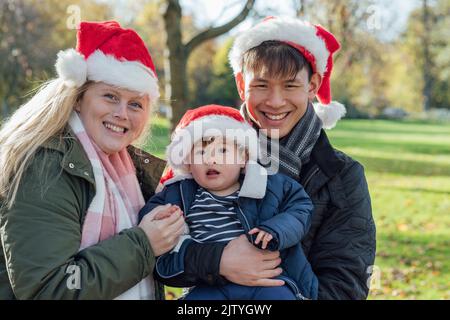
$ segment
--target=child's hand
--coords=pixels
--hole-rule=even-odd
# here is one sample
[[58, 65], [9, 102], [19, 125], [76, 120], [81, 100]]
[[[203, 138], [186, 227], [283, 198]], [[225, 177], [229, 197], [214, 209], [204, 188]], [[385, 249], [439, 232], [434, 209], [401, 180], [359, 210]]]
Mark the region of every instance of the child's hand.
[[160, 206], [159, 206], [152, 210], [154, 210], [158, 211], [154, 214], [153, 219], [154, 220], [161, 220], [170, 217], [172, 214], [177, 213], [180, 215], [183, 215], [183, 213], [180, 208], [176, 205], [166, 204], [168, 205]]
[[267, 248], [267, 244], [273, 239], [273, 236], [269, 233], [265, 231], [261, 230], [257, 228], [254, 228], [248, 232], [250, 233], [248, 234], [252, 235], [256, 233], [258, 233], [258, 234], [255, 241], [255, 245], [262, 241], [262, 245], [261, 247], [262, 249], [266, 249]]

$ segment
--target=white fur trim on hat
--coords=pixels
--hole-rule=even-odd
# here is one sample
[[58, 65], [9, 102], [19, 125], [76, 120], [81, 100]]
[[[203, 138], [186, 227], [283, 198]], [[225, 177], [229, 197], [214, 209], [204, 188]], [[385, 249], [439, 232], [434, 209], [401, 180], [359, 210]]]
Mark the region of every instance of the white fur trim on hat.
[[220, 136], [234, 138], [238, 144], [246, 148], [248, 152], [249, 160], [257, 160], [258, 140], [256, 131], [246, 122], [242, 122], [228, 116], [222, 115], [212, 115], [210, 116], [205, 116], [193, 121], [187, 126], [181, 129], [178, 129], [173, 133], [172, 140], [166, 150], [166, 159], [176, 175], [187, 173], [188, 169], [185, 163], [186, 158], [189, 156], [194, 144], [203, 138]]
[[157, 79], [153, 72], [142, 64], [136, 61], [117, 60], [114, 56], [106, 55], [98, 49], [95, 52], [91, 54], [87, 60], [88, 70], [88, 79], [99, 82], [104, 82], [116, 86], [138, 92], [148, 94], [153, 101], [159, 97], [159, 92]]
[[97, 50], [89, 56], [87, 60], [78, 52], [73, 49], [59, 52], [56, 67], [59, 76], [64, 80], [67, 85], [80, 87], [88, 80], [99, 82], [104, 82], [111, 85], [149, 95], [152, 101], [156, 100], [159, 96], [158, 80], [152, 71], [141, 63], [134, 61], [119, 60], [113, 56], [105, 54], [99, 50]]
[[64, 51], [60, 51], [57, 55], [57, 61], [55, 65], [57, 72], [58, 76], [63, 80], [66, 86], [73, 87], [79, 87], [83, 85], [86, 81], [87, 77], [87, 65], [83, 55], [74, 49], [68, 49]]
[[274, 18], [261, 22], [248, 30], [240, 34], [235, 40], [229, 55], [229, 60], [235, 74], [242, 71], [242, 58], [244, 53], [266, 41], [273, 40], [292, 42], [303, 47], [307, 50], [315, 57], [317, 72], [322, 76], [326, 70], [327, 62], [329, 54], [324, 40], [317, 35], [317, 30], [315, 26], [305, 21], [291, 18]]
[[314, 109], [316, 113], [321, 120], [323, 124], [323, 129], [332, 129], [336, 124], [346, 113], [346, 109], [344, 105], [333, 100], [330, 104], [325, 105], [318, 103], [313, 103]]

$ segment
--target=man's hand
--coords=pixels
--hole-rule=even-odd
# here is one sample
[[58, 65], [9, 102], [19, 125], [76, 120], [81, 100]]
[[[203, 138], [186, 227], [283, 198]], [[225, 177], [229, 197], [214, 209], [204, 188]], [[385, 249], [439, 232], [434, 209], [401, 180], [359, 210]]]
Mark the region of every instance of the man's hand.
[[220, 274], [232, 282], [238, 284], [248, 286], [280, 286], [284, 285], [284, 281], [273, 278], [281, 274], [282, 269], [278, 267], [281, 262], [279, 251], [273, 251], [262, 250], [257, 248], [249, 242], [245, 235], [241, 235], [240, 237], [229, 242], [226, 246], [223, 252], [220, 263]]

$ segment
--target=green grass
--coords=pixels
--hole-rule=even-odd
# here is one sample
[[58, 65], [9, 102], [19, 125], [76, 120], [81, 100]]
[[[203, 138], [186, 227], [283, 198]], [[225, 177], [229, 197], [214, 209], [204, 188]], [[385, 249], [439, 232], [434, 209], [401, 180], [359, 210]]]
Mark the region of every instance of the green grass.
[[380, 275], [378, 286], [374, 285], [370, 293], [370, 299], [450, 299], [450, 125], [386, 121], [348, 120], [340, 123], [335, 129], [328, 132], [333, 145], [361, 162], [365, 168], [372, 200], [373, 212], [377, 228], [377, 254], [375, 264]]
[[[363, 164], [365, 168], [372, 200], [373, 212], [377, 228], [377, 254], [375, 263], [379, 281], [373, 280], [369, 299], [450, 299], [450, 125], [418, 122], [403, 122], [372, 120], [342, 120], [335, 129], [327, 131], [331, 141], [336, 148], [345, 152]], [[163, 119], [153, 119], [152, 136], [146, 145], [146, 150], [163, 157], [165, 147], [169, 141], [168, 121]], [[171, 289], [177, 297], [181, 291]]]

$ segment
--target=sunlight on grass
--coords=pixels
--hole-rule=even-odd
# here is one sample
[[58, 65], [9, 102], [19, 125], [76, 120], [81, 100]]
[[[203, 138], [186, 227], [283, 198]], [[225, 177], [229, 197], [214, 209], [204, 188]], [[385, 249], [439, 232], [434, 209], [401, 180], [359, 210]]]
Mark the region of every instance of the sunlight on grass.
[[335, 129], [328, 132], [330, 139], [335, 147], [347, 153], [363, 164], [365, 168], [372, 200], [373, 212], [377, 228], [377, 255], [375, 263], [379, 271], [378, 287], [374, 286], [370, 293], [370, 299], [450, 299], [450, 126], [441, 124], [428, 124], [381, 121], [354, 120], [341, 122]]

